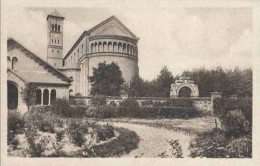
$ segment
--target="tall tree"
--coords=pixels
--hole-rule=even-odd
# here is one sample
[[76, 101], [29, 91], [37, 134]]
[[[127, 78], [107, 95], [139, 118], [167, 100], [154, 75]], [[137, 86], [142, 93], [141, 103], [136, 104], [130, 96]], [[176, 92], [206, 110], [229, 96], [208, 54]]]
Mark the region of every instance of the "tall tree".
[[26, 105], [27, 105], [28, 111], [30, 110], [30, 106], [34, 105], [36, 100], [36, 87], [30, 83], [26, 83], [24, 88], [22, 88], [21, 95], [22, 93], [22, 98]]
[[90, 93], [92, 94], [90, 95], [98, 95], [113, 96], [117, 96], [119, 95], [122, 88], [122, 86], [124, 82], [120, 68], [117, 64], [113, 62], [110, 64], [106, 64], [106, 62], [102, 63], [99, 63], [97, 68], [93, 68], [93, 76], [90, 77], [90, 81], [92, 84]]
[[169, 97], [170, 95], [171, 84], [174, 83], [174, 78], [172, 74], [169, 70], [167, 66], [164, 66], [161, 70], [159, 75], [158, 75], [156, 80], [157, 88], [156, 87], [157, 92], [157, 96], [160, 97]]

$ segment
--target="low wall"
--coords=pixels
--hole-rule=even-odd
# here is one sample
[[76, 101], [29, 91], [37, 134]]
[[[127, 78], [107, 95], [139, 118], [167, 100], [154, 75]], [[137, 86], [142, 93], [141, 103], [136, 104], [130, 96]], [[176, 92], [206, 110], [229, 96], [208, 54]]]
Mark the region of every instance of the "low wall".
[[[213, 112], [213, 102], [211, 97], [199, 97], [197, 98], [188, 98], [188, 100], [190, 100], [194, 101], [193, 103], [193, 107], [202, 112], [206, 114], [212, 114]], [[145, 101], [159, 102], [163, 103], [164, 102], [171, 100], [183, 100], [183, 98], [177, 98], [173, 99], [169, 98], [153, 97], [138, 97], [134, 98], [140, 105]], [[111, 104], [109, 103], [114, 102], [118, 105], [125, 98], [121, 97], [113, 96], [108, 96], [106, 97], [107, 101], [107, 104]], [[88, 106], [90, 104], [91, 96], [83, 96], [81, 97], [70, 97], [71, 100], [84, 100]]]

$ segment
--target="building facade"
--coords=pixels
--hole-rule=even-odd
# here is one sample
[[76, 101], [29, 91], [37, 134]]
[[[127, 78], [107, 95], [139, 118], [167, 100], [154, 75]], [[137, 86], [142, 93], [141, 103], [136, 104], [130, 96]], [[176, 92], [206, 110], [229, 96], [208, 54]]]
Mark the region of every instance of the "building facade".
[[8, 109], [17, 109], [24, 113], [27, 109], [26, 103], [22, 100], [22, 92], [27, 84], [31, 84], [37, 88], [36, 93], [36, 105], [49, 105], [58, 98], [64, 98], [68, 99], [69, 95], [69, 89], [71, 81], [68, 77], [59, 71], [54, 67], [38, 56], [33, 53], [18, 42], [12, 38], [9, 38], [7, 42], [8, 49], [7, 50], [8, 55], [7, 56], [7, 83]]
[[114, 16], [112, 16], [89, 30], [82, 33], [82, 34], [64, 57], [64, 66], [58, 70], [61, 71], [73, 80], [72, 85], [70, 88], [70, 94], [74, 95], [78, 93], [84, 96], [89, 96], [90, 94], [91, 84], [88, 77], [92, 76], [93, 68], [98, 66], [99, 63], [107, 62], [105, 63], [109, 64], [115, 62], [119, 66], [126, 84], [129, 85], [132, 79], [138, 72], [138, 48], [137, 44], [139, 39], [120, 21]]
[[25, 47], [16, 40], [10, 37], [7, 42], [8, 48], [7, 62], [8, 66], [7, 70], [8, 76], [7, 85], [8, 83], [8, 108], [17, 109], [21, 110], [23, 112], [28, 109], [22, 98], [22, 92], [26, 85], [31, 84], [37, 88], [36, 93], [36, 105], [49, 105], [57, 98], [64, 98], [68, 99], [70, 95], [74, 95], [78, 93], [84, 96], [89, 96], [91, 85], [89, 78], [92, 74], [94, 68], [98, 67], [98, 64], [105, 62], [108, 64], [114, 62], [119, 66], [126, 84], [129, 85], [132, 79], [138, 72], [138, 48], [137, 44], [139, 39], [121, 22], [114, 16], [110, 17], [104, 21], [87, 31], [84, 31], [64, 57], [63, 52], [63, 30], [64, 18], [56, 10], [52, 13], [47, 15], [47, 60], [45, 61]]

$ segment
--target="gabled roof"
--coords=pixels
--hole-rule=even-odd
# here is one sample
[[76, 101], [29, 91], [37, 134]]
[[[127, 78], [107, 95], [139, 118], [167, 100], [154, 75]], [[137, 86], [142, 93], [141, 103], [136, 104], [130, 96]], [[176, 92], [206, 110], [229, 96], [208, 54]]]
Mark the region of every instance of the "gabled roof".
[[[47, 70], [62, 80], [68, 83], [68, 84], [72, 82], [72, 80], [64, 74], [63, 73], [59, 71], [54, 67], [50, 64], [35, 54], [30, 51], [18, 42], [12, 38], [8, 38], [8, 45], [11, 42], [13, 42], [19, 46], [21, 49], [22, 47], [22, 51], [26, 51], [27, 52], [26, 55], [31, 57], [33, 58], [39, 63], [45, 67], [46, 67], [50, 70]], [[26, 80], [30, 82], [34, 82], [31, 80], [29, 80], [25, 78], [26, 76], [20, 72], [15, 72], [16, 75], [18, 75]], [[44, 79], [46, 82], [48, 78], [47, 79], [45, 75], [38, 75], [39, 78], [38, 79], [37, 77], [38, 81], [43, 81], [44, 83]], [[42, 80], [39, 80], [40, 79]]]
[[55, 17], [64, 19], [64, 18], [61, 14], [60, 16], [60, 12], [59, 14], [55, 8], [55, 11], [49, 14], [48, 13], [47, 19], [47, 21], [49, 17]]
[[113, 15], [114, 16], [112, 16], [105, 20], [100, 23], [92, 28], [88, 30], [88, 32], [89, 34], [96, 30], [97, 29], [103, 26], [112, 20], [114, 20], [126, 30], [133, 38], [138, 40], [138, 39], [125, 25], [118, 19]]
[[113, 15], [114, 16], [112, 16], [98, 24], [92, 28], [87, 31], [84, 31], [77, 40], [65, 56], [64, 59], [66, 59], [76, 47], [82, 40], [86, 35], [90, 35], [91, 33], [92, 32], [93, 32], [100, 27], [101, 27], [106, 24], [112, 20], [114, 20], [126, 30], [135, 40], [139, 40], [139, 38], [134, 35], [122, 22]]

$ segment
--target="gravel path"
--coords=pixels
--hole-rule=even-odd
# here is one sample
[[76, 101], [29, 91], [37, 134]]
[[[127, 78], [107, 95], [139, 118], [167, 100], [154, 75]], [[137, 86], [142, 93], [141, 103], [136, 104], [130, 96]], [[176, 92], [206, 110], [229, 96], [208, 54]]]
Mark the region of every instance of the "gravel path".
[[161, 128], [150, 127], [148, 126], [135, 124], [125, 123], [115, 122], [111, 123], [116, 127], [121, 127], [126, 128], [130, 130], [135, 131], [140, 138], [140, 141], [138, 145], [138, 149], [134, 150], [128, 154], [121, 157], [152, 157], [150, 158], [156, 157], [161, 153], [166, 152], [166, 154], [171, 155], [171, 150], [170, 152], [171, 147], [168, 141], [173, 140], [179, 140], [179, 142], [182, 147], [183, 157], [188, 157], [189, 153], [188, 147], [189, 143], [192, 138], [192, 136], [184, 134], [181, 132], [173, 131]]

